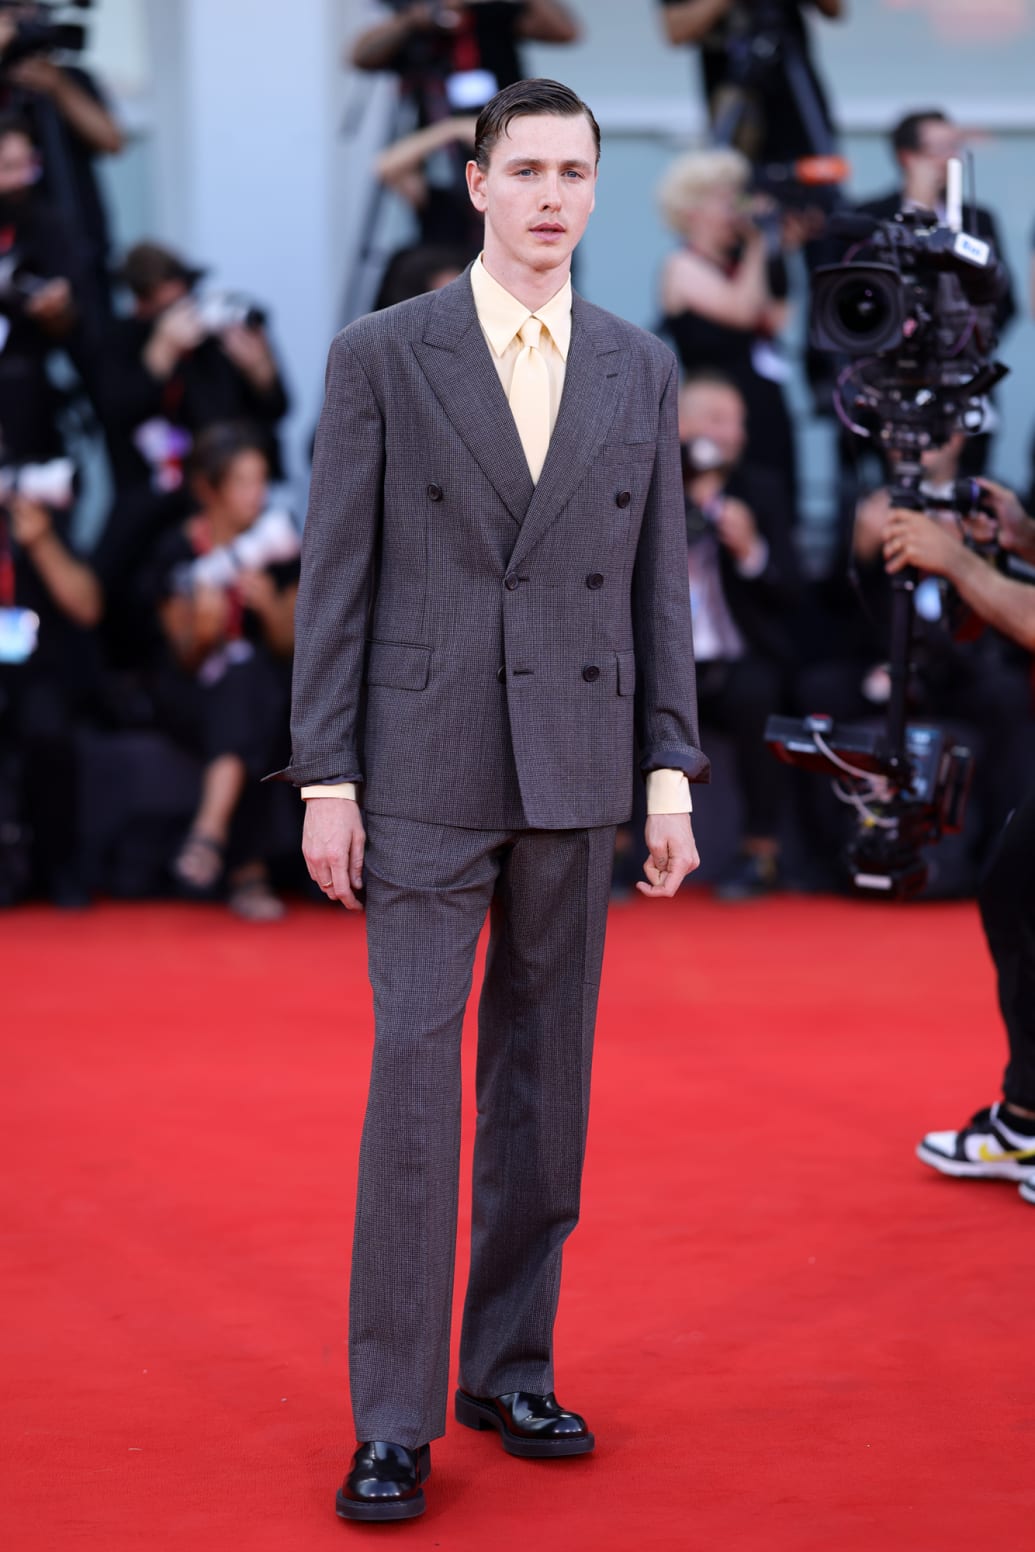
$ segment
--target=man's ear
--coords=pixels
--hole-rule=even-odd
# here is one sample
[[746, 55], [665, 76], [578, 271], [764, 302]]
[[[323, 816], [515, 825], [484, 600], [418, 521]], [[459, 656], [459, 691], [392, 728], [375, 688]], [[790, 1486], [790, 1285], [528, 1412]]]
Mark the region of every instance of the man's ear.
[[482, 213], [487, 210], [486, 175], [474, 159], [467, 161], [466, 168], [466, 177], [469, 196], [475, 209]]

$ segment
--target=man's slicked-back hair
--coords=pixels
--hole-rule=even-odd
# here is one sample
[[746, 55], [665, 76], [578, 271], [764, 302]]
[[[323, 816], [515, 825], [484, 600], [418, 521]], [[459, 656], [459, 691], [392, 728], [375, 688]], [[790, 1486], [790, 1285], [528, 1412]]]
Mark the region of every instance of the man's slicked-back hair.
[[895, 154], [920, 151], [921, 146], [921, 135], [923, 125], [928, 122], [951, 123], [948, 116], [940, 107], [913, 111], [901, 119], [893, 128], [890, 138], [892, 149]]
[[593, 112], [570, 88], [558, 82], [544, 78], [534, 78], [517, 82], [503, 89], [486, 104], [477, 118], [473, 158], [482, 172], [487, 170], [493, 149], [515, 119], [532, 116], [551, 115], [562, 117], [584, 116], [589, 124], [595, 140], [597, 162], [600, 158], [601, 132]]

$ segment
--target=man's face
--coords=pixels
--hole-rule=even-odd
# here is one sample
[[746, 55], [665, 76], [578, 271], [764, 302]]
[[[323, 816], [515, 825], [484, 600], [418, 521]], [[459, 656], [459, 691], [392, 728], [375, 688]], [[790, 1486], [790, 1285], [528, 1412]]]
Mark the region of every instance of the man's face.
[[679, 401], [679, 434], [684, 446], [702, 438], [713, 443], [720, 453], [724, 467], [731, 468], [740, 460], [746, 444], [746, 421], [744, 403], [738, 391], [730, 385], [703, 383], [689, 383], [681, 391]]
[[540, 272], [566, 267], [594, 209], [597, 172], [595, 139], [587, 118], [581, 113], [575, 116], [537, 115], [514, 119], [492, 150], [488, 169], [483, 173], [474, 162], [468, 163], [468, 182], [472, 203], [486, 218], [486, 252], [516, 266]]
[[930, 118], [922, 122], [918, 132], [919, 146], [917, 150], [903, 153], [903, 164], [907, 171], [911, 169], [931, 179], [940, 189], [944, 189], [947, 178], [947, 167], [949, 160], [961, 154], [962, 140], [959, 130], [955, 125]]
[[35, 148], [27, 137], [19, 133], [11, 133], [0, 139], [0, 198], [24, 192], [37, 182], [39, 169]]

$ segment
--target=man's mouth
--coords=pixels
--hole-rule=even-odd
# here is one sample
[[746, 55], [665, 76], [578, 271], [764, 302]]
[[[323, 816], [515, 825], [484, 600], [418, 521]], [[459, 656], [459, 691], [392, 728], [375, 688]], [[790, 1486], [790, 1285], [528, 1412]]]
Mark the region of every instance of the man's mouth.
[[559, 236], [563, 234], [565, 229], [562, 224], [554, 222], [542, 222], [531, 228], [532, 232], [538, 235], [547, 236]]

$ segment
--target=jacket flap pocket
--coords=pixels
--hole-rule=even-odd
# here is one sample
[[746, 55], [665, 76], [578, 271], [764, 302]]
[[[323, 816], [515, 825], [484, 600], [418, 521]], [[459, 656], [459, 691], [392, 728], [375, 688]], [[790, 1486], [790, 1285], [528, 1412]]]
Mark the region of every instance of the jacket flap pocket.
[[374, 641], [368, 647], [367, 684], [414, 691], [424, 690], [428, 684], [431, 648], [410, 644]]
[[636, 667], [635, 652], [631, 650], [616, 652], [617, 667], [618, 694], [624, 696], [633, 695], [635, 691], [636, 679]]

